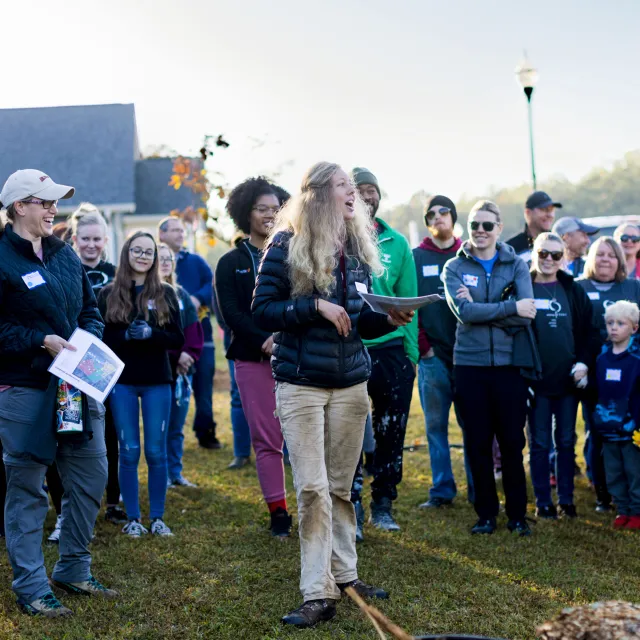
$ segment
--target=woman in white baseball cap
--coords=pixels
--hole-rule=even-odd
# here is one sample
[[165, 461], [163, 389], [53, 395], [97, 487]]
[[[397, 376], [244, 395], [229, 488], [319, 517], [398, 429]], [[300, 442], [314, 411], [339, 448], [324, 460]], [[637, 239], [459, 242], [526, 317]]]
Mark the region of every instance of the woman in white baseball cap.
[[[75, 350], [67, 341], [78, 326], [100, 338], [104, 327], [90, 283], [80, 260], [71, 247], [52, 234], [57, 201], [74, 195], [73, 187], [57, 184], [47, 174], [29, 168], [11, 174], [0, 193], [0, 201], [5, 209], [8, 222], [0, 236], [0, 431], [7, 482], [5, 509], [6, 544], [14, 575], [12, 586], [21, 609], [28, 614], [55, 617], [72, 614], [52, 593], [51, 587], [62, 592], [114, 598], [117, 592], [105, 588], [91, 574], [91, 556], [88, 548], [106, 482], [107, 468], [104, 435], [104, 406], [82, 394], [81, 425], [72, 433], [58, 432], [56, 426], [58, 379], [47, 372], [53, 357], [64, 348]], [[47, 467], [55, 460], [64, 487], [59, 557], [49, 586], [42, 549], [43, 526], [49, 503], [42, 487]]]

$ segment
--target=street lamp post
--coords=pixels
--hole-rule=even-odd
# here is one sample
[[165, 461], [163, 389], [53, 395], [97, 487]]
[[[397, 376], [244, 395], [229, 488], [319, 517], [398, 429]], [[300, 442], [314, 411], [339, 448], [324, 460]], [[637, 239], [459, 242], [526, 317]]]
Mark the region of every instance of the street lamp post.
[[516, 67], [515, 71], [518, 81], [526, 96], [527, 100], [530, 144], [531, 166], [533, 189], [537, 190], [537, 183], [535, 167], [534, 145], [533, 136], [532, 111], [531, 99], [534, 88], [538, 80], [538, 72], [529, 61], [525, 52], [522, 62]]

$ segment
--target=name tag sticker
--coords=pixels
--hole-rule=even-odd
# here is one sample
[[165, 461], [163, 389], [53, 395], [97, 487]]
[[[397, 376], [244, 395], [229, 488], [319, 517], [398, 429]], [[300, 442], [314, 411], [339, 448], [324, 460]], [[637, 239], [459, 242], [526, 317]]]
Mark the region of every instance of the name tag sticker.
[[535, 299], [535, 305], [536, 309], [541, 310], [549, 310], [550, 308], [550, 302], [552, 302], [548, 299]]
[[37, 287], [46, 283], [39, 271], [36, 271], [23, 275], [22, 278], [28, 289], [32, 289]]
[[607, 369], [606, 372], [606, 380], [609, 381], [621, 381], [621, 370], [619, 369]]
[[156, 305], [155, 300], [149, 300], [148, 303], [148, 309], [150, 310], [154, 310], [156, 309]]
[[362, 283], [358, 282], [355, 283], [356, 288], [359, 293], [368, 293], [368, 289], [366, 285]]
[[590, 300], [600, 300], [600, 293], [598, 292], [587, 292], [587, 294]]
[[463, 274], [463, 284], [468, 287], [477, 287], [478, 285], [478, 276], [476, 276], [468, 274]]
[[439, 274], [439, 266], [437, 265], [423, 265], [423, 277], [437, 277]]

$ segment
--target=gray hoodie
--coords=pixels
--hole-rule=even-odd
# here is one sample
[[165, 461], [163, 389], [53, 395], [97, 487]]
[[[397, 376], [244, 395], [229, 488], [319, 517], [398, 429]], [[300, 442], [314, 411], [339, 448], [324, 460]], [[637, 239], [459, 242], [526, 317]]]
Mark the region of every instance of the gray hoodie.
[[[467, 240], [454, 257], [445, 264], [443, 274], [447, 302], [458, 321], [454, 351], [454, 364], [466, 366], [512, 366], [513, 339], [505, 328], [529, 325], [531, 321], [517, 315], [516, 300], [533, 297], [531, 278], [526, 263], [516, 255], [512, 247], [504, 243], [497, 244], [498, 258], [489, 278], [482, 265], [471, 255], [471, 245]], [[462, 284], [469, 289], [474, 302], [457, 298], [457, 290]], [[509, 300], [505, 294], [510, 287], [514, 287]]]

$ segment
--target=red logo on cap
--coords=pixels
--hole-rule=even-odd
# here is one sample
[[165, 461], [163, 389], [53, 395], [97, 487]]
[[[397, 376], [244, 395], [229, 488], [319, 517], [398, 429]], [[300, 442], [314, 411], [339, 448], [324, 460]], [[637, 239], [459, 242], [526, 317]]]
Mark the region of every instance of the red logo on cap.
[[47, 177], [49, 176], [44, 175], [40, 177], [39, 176], [39, 180], [42, 182], [43, 182], [50, 177]]

